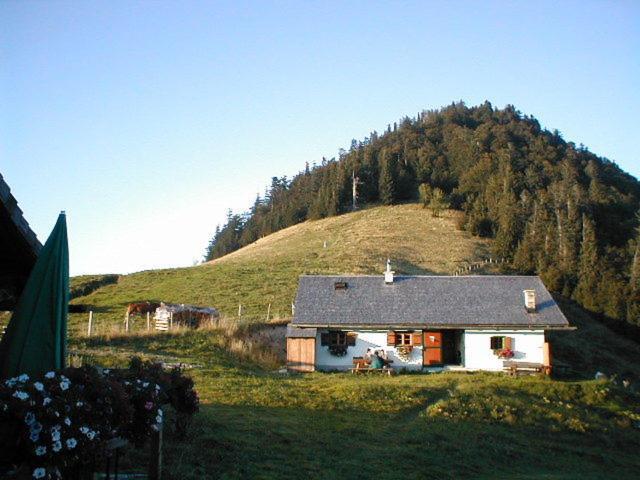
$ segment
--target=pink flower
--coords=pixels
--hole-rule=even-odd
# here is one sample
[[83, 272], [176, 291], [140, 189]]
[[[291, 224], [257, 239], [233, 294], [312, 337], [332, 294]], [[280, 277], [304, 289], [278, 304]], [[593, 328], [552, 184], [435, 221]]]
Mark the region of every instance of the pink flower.
[[151, 402], [146, 402], [145, 405], [145, 409], [147, 410], [151, 410], [153, 407], [153, 403]]

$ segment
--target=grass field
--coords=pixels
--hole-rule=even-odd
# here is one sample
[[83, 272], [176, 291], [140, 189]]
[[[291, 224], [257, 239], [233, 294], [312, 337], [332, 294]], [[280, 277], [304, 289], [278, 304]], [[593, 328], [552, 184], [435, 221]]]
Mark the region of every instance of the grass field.
[[637, 394], [608, 382], [589, 380], [558, 381], [540, 377], [512, 378], [497, 374], [407, 374], [395, 376], [355, 376], [343, 373], [327, 374], [283, 375], [276, 372], [274, 363], [257, 363], [248, 355], [230, 350], [226, 331], [212, 329], [172, 334], [83, 339], [76, 339], [73, 347], [93, 356], [93, 361], [107, 365], [122, 365], [134, 353], [150, 359], [179, 360], [200, 366], [191, 370], [203, 405], [195, 418], [186, 441], [168, 434], [165, 444], [165, 472], [170, 479], [299, 479], [370, 478], [387, 479], [458, 478], [575, 479], [634, 478], [637, 474], [640, 439], [640, 407]]
[[[282, 364], [283, 344], [264, 340], [261, 334], [277, 327], [263, 324], [269, 302], [273, 317], [287, 318], [300, 273], [381, 273], [388, 256], [399, 273], [450, 274], [456, 268], [489, 255], [490, 243], [455, 229], [455, 211], [438, 220], [416, 205], [375, 208], [291, 227], [210, 264], [189, 268], [142, 272], [118, 277], [89, 276], [72, 280], [79, 292], [88, 292], [72, 301], [94, 309], [96, 336], [86, 338], [86, 314], [70, 314], [70, 347], [76, 360], [108, 366], [124, 366], [134, 354], [150, 360], [189, 363], [202, 404], [185, 439], [178, 439], [168, 430], [164, 450], [166, 479], [389, 479], [460, 478], [569, 479], [634, 478], [638, 476], [640, 443], [640, 345], [610, 331], [573, 303], [559, 298], [560, 306], [578, 331], [552, 333], [555, 363], [563, 367], [564, 379], [514, 378], [489, 373], [403, 374], [395, 376], [355, 376], [343, 373], [295, 375], [277, 373]], [[161, 334], [144, 332], [144, 320], [135, 320], [132, 334], [123, 335], [122, 320], [126, 303], [138, 300], [158, 300], [216, 306], [226, 315], [216, 327]], [[144, 460], [141, 452], [131, 452], [127, 464], [140, 466]], [[596, 371], [606, 373], [617, 382], [592, 380]], [[237, 318], [238, 302], [245, 308], [242, 319]], [[618, 381], [624, 378], [634, 382], [624, 389]]]
[[[401, 273], [424, 274], [451, 274], [457, 267], [489, 256], [489, 240], [473, 237], [455, 227], [459, 212], [449, 211], [440, 218], [432, 218], [430, 212], [417, 205], [410, 205], [372, 208], [341, 216], [300, 224], [275, 233], [229, 255], [208, 264], [187, 268], [146, 271], [120, 277], [117, 283], [104, 286], [73, 300], [72, 304], [84, 304], [94, 310], [94, 323], [98, 332], [109, 333], [121, 329], [126, 305], [133, 301], [155, 300], [217, 307], [225, 316], [237, 316], [238, 305], [242, 304], [244, 318], [264, 320], [271, 302], [271, 317], [284, 318], [290, 316], [299, 274], [382, 273], [387, 258], [391, 258], [395, 270]], [[86, 329], [87, 315], [73, 314], [70, 320], [70, 331], [79, 334]], [[87, 282], [85, 277], [72, 280], [72, 288], [76, 282]], [[135, 329], [144, 323], [138, 322]]]

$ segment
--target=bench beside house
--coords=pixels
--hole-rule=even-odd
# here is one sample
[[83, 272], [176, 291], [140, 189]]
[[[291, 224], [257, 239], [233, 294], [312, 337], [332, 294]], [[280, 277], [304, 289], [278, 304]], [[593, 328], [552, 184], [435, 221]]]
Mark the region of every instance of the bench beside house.
[[501, 371], [518, 369], [518, 363], [540, 365], [542, 371], [549, 372], [551, 368], [551, 349], [545, 333], [550, 330], [573, 330], [538, 276], [395, 276], [388, 266], [385, 276], [301, 276], [295, 303], [295, 315], [287, 331], [287, 366], [290, 371], [315, 371], [349, 370], [354, 368], [354, 357], [364, 357], [367, 349], [384, 350], [394, 369], [420, 370], [445, 369]]

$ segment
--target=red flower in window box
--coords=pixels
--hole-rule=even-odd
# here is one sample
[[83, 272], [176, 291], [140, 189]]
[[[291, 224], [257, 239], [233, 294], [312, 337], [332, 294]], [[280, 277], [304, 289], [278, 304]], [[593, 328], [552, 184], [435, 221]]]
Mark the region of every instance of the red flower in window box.
[[514, 353], [511, 349], [507, 348], [503, 348], [505, 349], [498, 350], [497, 354], [498, 358], [507, 359], [512, 358], [514, 357]]

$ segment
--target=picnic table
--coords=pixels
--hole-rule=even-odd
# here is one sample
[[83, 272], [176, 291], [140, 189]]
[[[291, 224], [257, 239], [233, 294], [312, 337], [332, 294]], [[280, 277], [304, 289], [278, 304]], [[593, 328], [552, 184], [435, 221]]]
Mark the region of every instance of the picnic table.
[[512, 376], [516, 376], [520, 373], [528, 374], [535, 373], [543, 373], [549, 376], [551, 368], [550, 366], [546, 366], [540, 363], [528, 362], [521, 362], [510, 360], [506, 360], [508, 361], [503, 361], [503, 370], [507, 372]]
[[370, 366], [371, 362], [363, 357], [353, 357], [353, 367], [350, 369], [351, 373], [356, 374], [372, 372], [378, 372], [385, 373], [389, 375], [393, 375], [393, 370], [389, 365], [394, 362], [390, 360], [384, 360], [385, 364], [382, 368], [373, 368]]

